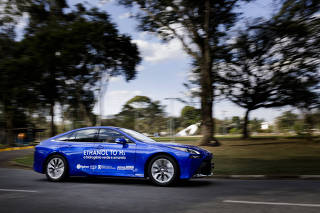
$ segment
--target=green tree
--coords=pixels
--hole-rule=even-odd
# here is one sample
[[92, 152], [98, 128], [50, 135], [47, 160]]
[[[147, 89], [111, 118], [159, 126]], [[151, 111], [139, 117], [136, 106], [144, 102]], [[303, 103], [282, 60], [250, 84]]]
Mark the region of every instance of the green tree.
[[[320, 10], [320, 4], [319, 0], [280, 0], [281, 3], [282, 1], [282, 6], [278, 14], [276, 14], [275, 19], [280, 21], [297, 22], [304, 22], [304, 21], [316, 18], [317, 17], [313, 16], [318, 14]], [[279, 23], [281, 25], [285, 23]]]
[[181, 111], [180, 120], [181, 118], [181, 123], [182, 127], [186, 127], [193, 124], [200, 122], [200, 110], [195, 108], [196, 107], [189, 106], [185, 106]]
[[[51, 117], [51, 136], [56, 132], [54, 123], [55, 111], [55, 106], [62, 105], [61, 109], [66, 109], [71, 120], [75, 122], [75, 118], [86, 120], [90, 123], [95, 124], [95, 117], [92, 112], [95, 101], [95, 89], [97, 89], [97, 82], [104, 76], [112, 76], [123, 75], [127, 81], [134, 79], [136, 75], [136, 67], [141, 61], [136, 44], [131, 43], [131, 37], [119, 33], [115, 25], [111, 22], [108, 14], [95, 8], [87, 9], [81, 3], [70, 9], [65, 0], [10, 0], [0, 3], [0, 8], [5, 10], [0, 10], [0, 72], [1, 82], [0, 101], [1, 111], [6, 122], [6, 129], [11, 129], [19, 124], [14, 123], [14, 114], [21, 114], [27, 116], [29, 120], [33, 120], [34, 115], [38, 114], [39, 119], [44, 117], [44, 113], [49, 113]], [[15, 41], [15, 26], [20, 17], [27, 12], [29, 16], [28, 23], [21, 41]], [[8, 141], [14, 142], [10, 139]]]
[[[132, 43], [129, 36], [120, 34], [115, 25], [110, 20], [109, 15], [95, 8], [87, 10], [83, 5], [78, 4], [75, 9], [67, 12], [68, 4], [63, 0], [46, 0], [39, 2], [36, 0], [31, 0], [27, 2], [17, 2], [19, 8], [30, 15], [29, 24], [26, 30], [27, 33], [22, 41], [28, 49], [27, 53], [34, 63], [30, 64], [29, 69], [33, 69], [39, 76], [39, 80], [37, 85], [43, 105], [50, 109], [51, 123], [51, 136], [56, 132], [54, 123], [55, 111], [55, 107], [58, 103], [69, 105], [69, 111], [73, 111], [72, 115], [79, 116], [80, 111], [87, 114], [92, 117], [91, 111], [95, 99], [90, 95], [90, 90], [97, 88], [97, 83], [101, 77], [105, 75], [112, 76], [123, 75], [127, 81], [134, 79], [136, 74], [136, 66], [140, 63], [141, 59], [136, 45]], [[84, 96], [89, 98], [83, 100]], [[83, 106], [78, 109], [78, 105]]]
[[115, 116], [119, 122], [120, 126], [134, 129], [138, 131], [144, 132], [151, 133], [159, 132], [166, 129], [166, 123], [167, 119], [165, 117], [164, 108], [159, 101], [152, 101], [149, 97], [143, 96], [136, 96], [126, 102], [123, 107], [121, 112]]
[[277, 128], [281, 131], [285, 132], [290, 131], [295, 131], [296, 134], [305, 136], [310, 137], [311, 137], [314, 130], [320, 127], [319, 124], [320, 124], [319, 119], [319, 112], [318, 110], [310, 112], [311, 111], [302, 111], [301, 114], [296, 114], [289, 111], [284, 112], [281, 116], [277, 117], [276, 120]]
[[264, 121], [265, 120], [261, 119], [254, 118], [254, 119], [249, 121], [250, 126], [250, 130], [253, 132], [257, 132], [261, 131], [261, 126]]
[[[199, 145], [207, 145], [214, 140], [213, 136], [214, 132], [214, 126], [212, 117], [213, 97], [214, 92], [213, 83], [216, 80], [212, 74], [212, 67], [213, 63], [218, 61], [222, 56], [224, 39], [226, 32], [236, 22], [237, 14], [234, 10], [239, 4], [240, 0], [223, 0], [219, 1], [201, 0], [197, 1], [191, 0], [174, 1], [174, 0], [163, 1], [157, 0], [153, 1], [141, 0], [120, 0], [120, 4], [130, 7], [138, 8], [136, 16], [139, 21], [139, 29], [145, 31], [154, 32], [161, 36], [162, 39], [166, 41], [175, 38], [181, 42], [186, 53], [190, 55], [195, 62], [194, 64], [199, 68], [197, 74], [199, 78], [201, 105], [201, 119], [202, 121], [201, 132], [203, 136]], [[214, 144], [218, 145], [218, 141]]]
[[277, 128], [281, 131], [292, 131], [294, 130], [294, 126], [295, 124], [298, 120], [299, 119], [297, 114], [291, 112], [291, 111], [287, 111], [283, 113], [282, 114], [282, 115], [276, 118], [276, 120]]
[[231, 122], [233, 127], [234, 128], [238, 130], [241, 128], [241, 122], [242, 122], [239, 116], [234, 116], [231, 118]]
[[[320, 40], [320, 19], [319, 15], [320, 7], [320, 0], [282, 0], [283, 6], [278, 15], [274, 19], [275, 26], [279, 29], [279, 32], [283, 34], [287, 31], [296, 33], [295, 40], [293, 45], [298, 47], [300, 52], [301, 49], [307, 49], [310, 53], [305, 57], [308, 57], [308, 63], [316, 64], [318, 68], [320, 63], [317, 56], [319, 56], [320, 52], [319, 48]], [[306, 100], [296, 105], [303, 113], [305, 122], [309, 120], [309, 115], [313, 115], [314, 109], [319, 109], [320, 103], [320, 94], [318, 88], [320, 87], [315, 87], [314, 90], [318, 91], [312, 95], [308, 94], [308, 95], [301, 93], [300, 96]], [[315, 55], [315, 57], [310, 57], [311, 54]]]
[[96, 125], [96, 117], [94, 113], [93, 114], [93, 110], [95, 103], [95, 98], [93, 92], [94, 91], [88, 90], [78, 89], [80, 90], [74, 90], [72, 91], [68, 90], [68, 95], [65, 100], [61, 102], [61, 108], [63, 107], [65, 108], [60, 110], [62, 111], [65, 120], [70, 120], [72, 123], [72, 129], [88, 126]]
[[37, 81], [36, 74], [30, 70], [26, 69], [27, 64], [31, 63], [28, 57], [24, 57], [25, 50], [21, 43], [14, 40], [14, 34], [11, 30], [11, 33], [0, 33], [0, 104], [2, 111], [5, 124], [5, 128], [7, 132], [7, 141], [10, 145], [14, 145], [14, 137], [12, 131], [13, 128], [18, 127], [23, 127], [23, 124], [27, 124], [26, 120], [27, 114], [37, 107], [37, 103], [39, 102], [38, 93], [35, 87]]
[[309, 42], [314, 43], [313, 37], [306, 36], [300, 37], [309, 33], [309, 28], [305, 26], [304, 30], [296, 31], [280, 32], [279, 28], [272, 21], [258, 25], [254, 25], [245, 30], [240, 32], [234, 43], [230, 44], [230, 53], [231, 57], [223, 63], [219, 63], [219, 76], [222, 84], [221, 90], [229, 100], [241, 107], [246, 109], [243, 126], [243, 138], [249, 138], [249, 133], [248, 128], [250, 112], [259, 108], [266, 108], [279, 107], [287, 105], [300, 106], [298, 105], [309, 106], [317, 102], [318, 96], [315, 89], [319, 82], [319, 75], [318, 71], [319, 63], [317, 51], [312, 47], [306, 46]]

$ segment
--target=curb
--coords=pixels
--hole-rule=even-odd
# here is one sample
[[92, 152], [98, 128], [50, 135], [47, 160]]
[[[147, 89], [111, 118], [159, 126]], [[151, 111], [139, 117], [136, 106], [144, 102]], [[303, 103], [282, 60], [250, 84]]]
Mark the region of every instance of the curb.
[[36, 146], [26, 146], [24, 147], [12, 147], [8, 148], [0, 149], [0, 152], [8, 151], [21, 150], [34, 148]]
[[320, 175], [214, 175], [209, 178], [220, 179], [234, 179], [253, 180], [259, 180], [276, 179], [305, 179], [316, 180], [320, 180]]

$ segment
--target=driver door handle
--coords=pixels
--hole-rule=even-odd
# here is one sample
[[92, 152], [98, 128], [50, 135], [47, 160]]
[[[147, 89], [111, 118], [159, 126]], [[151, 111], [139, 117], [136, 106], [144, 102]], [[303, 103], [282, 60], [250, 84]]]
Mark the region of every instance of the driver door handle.
[[97, 147], [98, 149], [102, 149], [105, 148], [101, 145], [98, 145]]

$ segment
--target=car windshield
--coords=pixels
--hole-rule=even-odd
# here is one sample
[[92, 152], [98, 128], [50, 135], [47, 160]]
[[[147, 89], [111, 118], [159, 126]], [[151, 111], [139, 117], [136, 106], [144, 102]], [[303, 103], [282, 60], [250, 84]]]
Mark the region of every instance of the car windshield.
[[140, 133], [133, 130], [122, 128], [119, 129], [124, 132], [137, 140], [145, 142], [157, 142], [152, 139]]

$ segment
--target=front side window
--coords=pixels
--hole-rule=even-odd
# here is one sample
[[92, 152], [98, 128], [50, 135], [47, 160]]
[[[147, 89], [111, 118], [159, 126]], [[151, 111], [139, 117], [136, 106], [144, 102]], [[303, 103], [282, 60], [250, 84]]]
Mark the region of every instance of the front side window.
[[140, 133], [133, 130], [122, 128], [119, 129], [124, 132], [137, 140], [145, 142], [157, 142], [152, 139]]
[[129, 138], [128, 140], [125, 136], [118, 132], [114, 130], [110, 129], [100, 129], [99, 134], [98, 141], [101, 142], [111, 143], [115, 143], [115, 139], [118, 138], [123, 138], [127, 140], [127, 142], [129, 142]]

